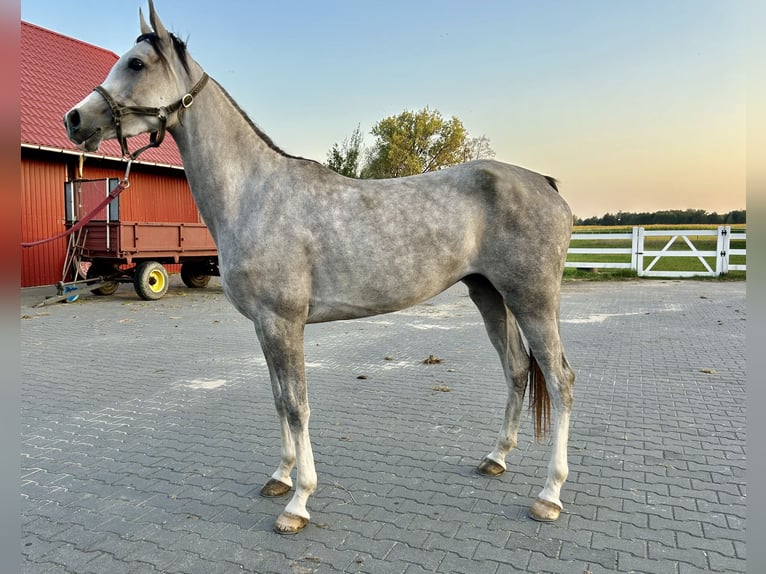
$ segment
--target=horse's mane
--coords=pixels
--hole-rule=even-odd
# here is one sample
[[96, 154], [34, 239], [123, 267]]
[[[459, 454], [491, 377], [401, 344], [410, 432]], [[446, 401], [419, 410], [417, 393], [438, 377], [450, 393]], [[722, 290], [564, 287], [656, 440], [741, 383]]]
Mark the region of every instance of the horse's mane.
[[271, 138], [256, 125], [247, 114], [237, 103], [231, 96], [217, 81], [213, 80], [215, 83], [233, 106], [241, 115], [258, 136], [266, 143], [269, 148], [283, 156], [294, 159], [299, 159], [304, 160], [307, 159], [289, 154], [276, 145]]
[[[294, 159], [306, 159], [301, 157], [289, 154], [276, 145], [271, 138], [260, 129], [222, 86], [214, 80], [216, 84], [229, 101], [245, 120], [257, 135], [261, 139], [266, 143], [269, 148], [283, 156]], [[174, 34], [169, 33], [174, 49], [186, 72], [190, 73], [186, 43]], [[161, 49], [159, 43], [159, 38], [156, 33], [152, 33], [142, 34], [137, 38], [136, 43], [143, 41], [149, 42], [166, 65], [169, 65]]]

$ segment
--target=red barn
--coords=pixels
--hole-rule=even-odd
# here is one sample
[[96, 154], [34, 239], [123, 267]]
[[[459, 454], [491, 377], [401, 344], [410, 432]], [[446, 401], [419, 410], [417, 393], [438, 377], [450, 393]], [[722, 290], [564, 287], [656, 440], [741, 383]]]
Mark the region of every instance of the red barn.
[[[118, 58], [115, 53], [22, 21], [21, 37], [21, 230], [23, 243], [52, 236], [65, 230], [65, 183], [78, 179], [122, 178], [127, 164], [122, 160], [119, 144], [113, 140], [103, 143], [98, 153], [83, 153], [68, 140], [62, 121], [63, 115], [102, 81]], [[168, 136], [159, 148], [148, 149], [133, 165], [130, 174], [130, 187], [120, 195], [120, 220], [152, 222], [202, 223], [192, 198], [175, 142]], [[52, 284], [61, 280], [68, 240], [62, 238], [50, 243], [23, 249], [21, 257], [21, 287]], [[149, 141], [147, 137], [132, 138], [131, 149], [136, 149]]]

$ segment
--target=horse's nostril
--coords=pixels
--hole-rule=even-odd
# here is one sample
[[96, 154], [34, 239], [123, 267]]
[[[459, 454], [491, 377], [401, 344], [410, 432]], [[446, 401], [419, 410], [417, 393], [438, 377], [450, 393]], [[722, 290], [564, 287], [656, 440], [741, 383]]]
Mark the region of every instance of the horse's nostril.
[[79, 130], [81, 123], [80, 113], [76, 110], [71, 110], [67, 115], [65, 121], [70, 131], [74, 132]]

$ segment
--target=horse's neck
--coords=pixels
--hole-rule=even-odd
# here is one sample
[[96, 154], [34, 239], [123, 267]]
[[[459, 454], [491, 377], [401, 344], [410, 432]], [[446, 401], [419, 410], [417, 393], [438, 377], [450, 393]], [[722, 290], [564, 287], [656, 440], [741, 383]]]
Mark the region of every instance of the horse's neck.
[[204, 220], [214, 233], [224, 222], [233, 220], [239, 213], [243, 194], [257, 193], [267, 174], [281, 168], [286, 158], [268, 146], [216, 82], [211, 79], [184, 116], [183, 125], [176, 125], [169, 130], [176, 142], [183, 162], [185, 173], [195, 200]]

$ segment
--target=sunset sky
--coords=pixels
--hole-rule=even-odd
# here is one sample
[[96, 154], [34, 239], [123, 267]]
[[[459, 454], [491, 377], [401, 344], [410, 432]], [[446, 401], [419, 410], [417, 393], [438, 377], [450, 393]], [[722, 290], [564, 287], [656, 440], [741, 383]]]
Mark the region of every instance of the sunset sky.
[[[724, 0], [558, 1], [400, 1], [327, 0], [320, 2], [157, 0], [155, 4], [166, 27], [188, 41], [191, 55], [229, 91], [251, 118], [287, 152], [325, 162], [329, 148], [360, 126], [370, 146], [372, 125], [384, 117], [427, 107], [460, 118], [471, 136], [487, 135], [498, 159], [554, 176], [576, 215], [586, 217], [611, 212], [695, 208], [721, 212], [745, 208], [746, 4]], [[21, 19], [121, 54], [131, 46], [138, 34], [138, 6], [148, 12], [147, 3], [137, 0], [21, 0]]]

